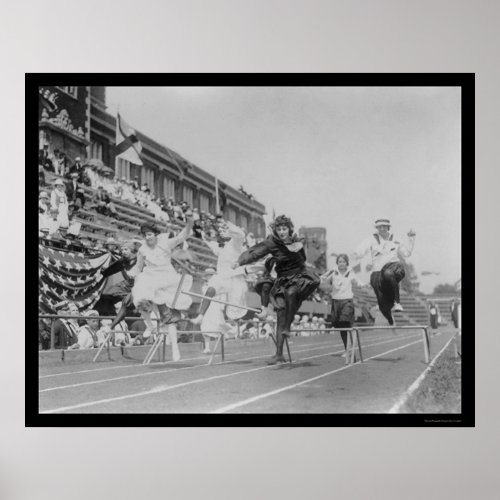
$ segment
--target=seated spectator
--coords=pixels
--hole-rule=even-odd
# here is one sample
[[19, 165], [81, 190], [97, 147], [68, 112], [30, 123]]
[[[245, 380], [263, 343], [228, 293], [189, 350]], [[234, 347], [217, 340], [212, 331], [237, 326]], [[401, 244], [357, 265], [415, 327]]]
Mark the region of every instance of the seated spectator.
[[39, 185], [39, 189], [41, 187], [43, 188], [46, 184], [45, 176], [45, 172], [44, 168], [40, 165], [39, 166], [39, 177], [38, 181]]
[[89, 310], [84, 313], [84, 316], [87, 317], [86, 324], [80, 327], [78, 331], [77, 338], [77, 342], [71, 345], [68, 349], [82, 349], [97, 348], [99, 344], [97, 333], [99, 329], [99, 319], [96, 318], [100, 315], [97, 311], [93, 310]]
[[40, 318], [39, 321], [39, 350], [50, 350], [50, 334], [51, 330], [50, 319]]
[[71, 174], [77, 173], [77, 177], [76, 179], [79, 183], [83, 183], [85, 169], [82, 162], [80, 157], [78, 155], [75, 160], [75, 162], [68, 170], [66, 174], [66, 178], [70, 178]]
[[306, 314], [304, 314], [300, 322], [300, 327], [302, 331], [300, 332], [300, 336], [302, 336], [306, 337], [310, 336], [310, 329], [309, 316]]
[[268, 339], [270, 335], [274, 332], [273, 322], [274, 318], [272, 316], [268, 316], [265, 322], [261, 323], [260, 327], [259, 338], [261, 338]]
[[[67, 319], [60, 317], [53, 322], [51, 329], [51, 335], [53, 335], [55, 340], [55, 347], [58, 348], [65, 349], [74, 344], [78, 341], [78, 332], [79, 326], [77, 320], [72, 318], [71, 319]], [[79, 311], [78, 308], [74, 302], [66, 301], [62, 301], [55, 305], [56, 313], [61, 316], [74, 315], [78, 315]]]
[[111, 199], [109, 195], [104, 189], [103, 185], [99, 185], [97, 191], [92, 199], [92, 203], [97, 213], [108, 216], [116, 216], [117, 214], [116, 208]]
[[318, 329], [321, 331], [326, 329], [325, 319], [321, 317], [318, 322]]
[[93, 165], [86, 165], [85, 168], [85, 176], [88, 180], [89, 184], [88, 185], [94, 189], [96, 189], [99, 183], [99, 181], [98, 183], [99, 177], [96, 170], [97, 169], [96, 165], [92, 164]]
[[50, 199], [48, 193], [45, 191], [40, 191], [39, 196], [39, 213], [41, 214], [48, 215], [50, 210]]
[[[296, 314], [294, 317], [293, 321], [291, 325], [291, 331], [295, 331], [299, 329], [300, 329], [300, 315]], [[299, 335], [297, 332], [296, 335]]]
[[45, 144], [42, 149], [39, 150], [39, 158], [38, 160], [40, 165], [47, 171], [53, 172], [54, 168], [48, 152], [48, 144]]
[[66, 194], [69, 202], [75, 203], [79, 208], [83, 208], [85, 204], [85, 197], [83, 189], [78, 185], [79, 179], [79, 173], [74, 171], [70, 175], [71, 180], [66, 183]]

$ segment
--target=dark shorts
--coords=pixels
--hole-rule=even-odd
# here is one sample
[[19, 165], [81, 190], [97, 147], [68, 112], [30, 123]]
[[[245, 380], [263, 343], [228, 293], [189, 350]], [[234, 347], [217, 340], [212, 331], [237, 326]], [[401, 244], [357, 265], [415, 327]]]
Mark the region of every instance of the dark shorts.
[[299, 304], [299, 309], [301, 303], [305, 300], [319, 287], [320, 281], [319, 277], [313, 272], [307, 269], [305, 269], [289, 275], [278, 277], [274, 282], [271, 292], [271, 302], [276, 310], [285, 309], [285, 302], [284, 297], [287, 290], [288, 289], [293, 287], [297, 289], [297, 297]]
[[355, 318], [355, 311], [353, 299], [333, 299], [332, 304], [331, 319], [334, 327], [347, 326], [348, 323], [351, 327], [353, 325]]

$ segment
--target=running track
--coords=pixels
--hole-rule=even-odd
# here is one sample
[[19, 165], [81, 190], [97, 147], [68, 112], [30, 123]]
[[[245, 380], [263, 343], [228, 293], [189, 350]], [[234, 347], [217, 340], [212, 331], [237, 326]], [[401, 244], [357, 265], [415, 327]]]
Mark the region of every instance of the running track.
[[[389, 412], [426, 368], [421, 331], [403, 330], [397, 333], [381, 330], [361, 333], [364, 362], [346, 366], [342, 357], [343, 349], [339, 335], [334, 334], [292, 338], [291, 347], [293, 363], [270, 366], [265, 363], [273, 352], [273, 342], [264, 340], [226, 342], [225, 363], [220, 362], [220, 356], [215, 358], [214, 364], [207, 366], [208, 357], [193, 350], [193, 346], [179, 345], [184, 358], [179, 362], [153, 363], [144, 367], [140, 362], [127, 360], [48, 366], [40, 365], [39, 388], [39, 413], [385, 413]], [[453, 336], [453, 330], [439, 330], [431, 339], [431, 361]]]

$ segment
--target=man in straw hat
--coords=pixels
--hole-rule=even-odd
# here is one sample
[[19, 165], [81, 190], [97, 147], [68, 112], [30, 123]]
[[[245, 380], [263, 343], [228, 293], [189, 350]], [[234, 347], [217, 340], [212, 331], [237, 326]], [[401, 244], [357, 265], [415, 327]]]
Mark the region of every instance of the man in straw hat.
[[80, 327], [78, 331], [78, 338], [77, 342], [69, 347], [69, 349], [82, 349], [97, 348], [99, 343], [97, 333], [99, 329], [99, 321], [98, 317], [99, 315], [98, 311], [94, 310], [89, 310], [84, 313], [84, 315], [86, 318], [86, 324]]
[[376, 295], [380, 311], [392, 326], [394, 322], [391, 311], [403, 311], [400, 301], [399, 283], [406, 275], [399, 256], [406, 258], [412, 255], [416, 234], [411, 228], [407, 234], [407, 242], [403, 243], [401, 239], [397, 239], [390, 231], [391, 223], [388, 218], [380, 218], [375, 221], [376, 232], [369, 238], [359, 245], [353, 255], [354, 259], [359, 260], [369, 253], [372, 261], [372, 270], [370, 278], [370, 283]]

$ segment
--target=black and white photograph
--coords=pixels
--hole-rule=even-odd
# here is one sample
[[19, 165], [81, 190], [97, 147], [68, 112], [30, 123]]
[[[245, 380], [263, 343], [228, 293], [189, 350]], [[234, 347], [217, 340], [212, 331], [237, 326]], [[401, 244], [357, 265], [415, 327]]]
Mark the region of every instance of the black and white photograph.
[[[207, 414], [213, 426], [218, 422], [257, 423], [266, 415], [283, 415], [270, 425], [281, 425], [316, 415], [325, 425], [353, 425], [353, 414], [365, 425], [391, 425], [408, 416], [423, 425], [473, 425], [473, 407], [463, 408], [463, 380], [473, 386], [472, 346], [462, 365], [462, 191], [463, 153], [470, 155], [474, 148], [463, 112], [473, 109], [474, 74], [385, 75], [385, 81], [373, 77], [341, 78], [249, 78], [245, 86], [229, 76], [223, 86], [192, 76], [179, 85], [150, 84], [139, 75], [128, 75], [133, 85], [107, 85], [105, 76], [88, 75], [97, 85], [62, 86], [45, 83], [72, 82], [70, 75], [27, 75], [27, 97], [39, 107], [36, 119], [38, 158], [38, 414], [48, 423], [53, 415]], [[37, 348], [31, 334], [28, 349]], [[86, 80], [81, 74], [72, 83]]]

